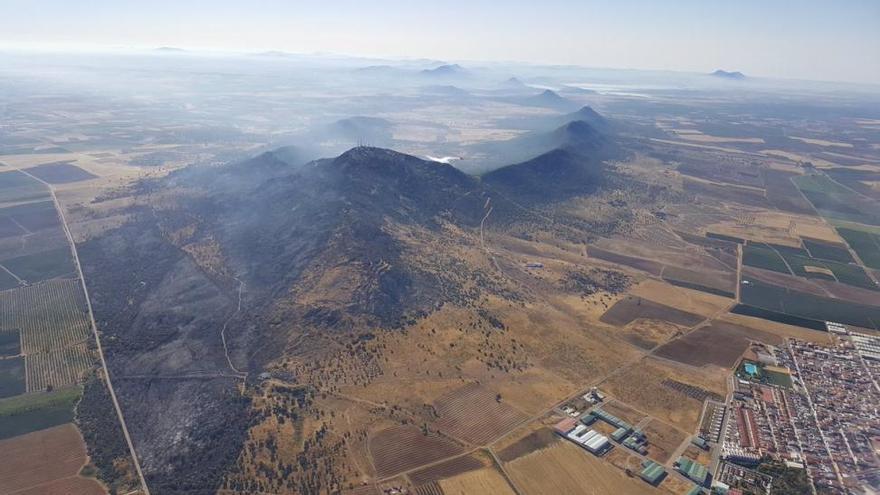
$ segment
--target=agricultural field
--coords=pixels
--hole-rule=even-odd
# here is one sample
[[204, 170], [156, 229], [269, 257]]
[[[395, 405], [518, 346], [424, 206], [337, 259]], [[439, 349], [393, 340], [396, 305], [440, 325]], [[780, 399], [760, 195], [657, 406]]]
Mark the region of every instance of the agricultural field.
[[473, 471], [448, 478], [439, 482], [443, 495], [470, 495], [474, 494], [515, 495], [514, 491], [500, 473], [495, 468], [485, 468], [479, 470]]
[[0, 293], [0, 335], [20, 335], [20, 351], [24, 356], [27, 380], [27, 392], [34, 392], [79, 383], [82, 374], [92, 366], [94, 359], [86, 343], [91, 334], [81, 287], [78, 280], [65, 279], [45, 282]]
[[848, 250], [846, 245], [824, 241], [817, 239], [803, 238], [803, 242], [811, 257], [813, 258], [844, 263], [855, 263]]
[[67, 423], [72, 421], [74, 417], [74, 408], [80, 397], [81, 391], [79, 387], [70, 387], [65, 389], [39, 394], [27, 394], [0, 400], [0, 439], [5, 439]]
[[92, 179], [97, 177], [97, 176], [67, 161], [60, 161], [62, 162], [46, 163], [34, 166], [27, 169], [28, 173], [50, 184], [64, 184]]
[[2, 236], [17, 235], [29, 233], [44, 229], [60, 226], [60, 219], [58, 215], [53, 201], [42, 201], [26, 203], [0, 208], [0, 218], [6, 221], [8, 225], [12, 225], [18, 227], [19, 232], [12, 232]]
[[369, 440], [369, 449], [378, 476], [384, 478], [410, 470], [463, 452], [461, 447], [449, 440], [434, 433], [425, 434], [421, 429], [415, 426], [398, 426], [385, 429], [373, 434]]
[[[792, 317], [791, 324], [800, 325], [805, 323], [798, 319], [806, 319], [820, 322], [833, 321], [873, 329], [880, 329], [880, 306], [875, 306], [855, 303], [843, 300], [827, 298], [792, 290], [785, 287], [776, 286], [755, 280], [749, 280], [749, 284], [744, 284], [741, 290], [741, 296], [743, 305], [761, 309]], [[741, 314], [748, 314], [748, 308], [736, 308], [734, 312]], [[824, 329], [824, 326], [815, 329]]]
[[871, 268], [880, 269], [880, 233], [867, 229], [863, 230], [854, 228], [844, 227], [838, 227], [837, 231], [846, 241], [852, 249], [856, 252], [858, 256], [865, 265]]
[[688, 438], [688, 434], [671, 426], [665, 424], [656, 420], [652, 420], [642, 429], [648, 439], [648, 457], [662, 464], [667, 463], [678, 447]]
[[434, 401], [434, 408], [439, 417], [432, 426], [449, 435], [474, 445], [483, 445], [506, 432], [525, 419], [526, 415], [504, 402], [503, 397], [473, 382], [451, 392]]
[[793, 179], [798, 187], [822, 216], [831, 219], [849, 222], [854, 222], [869, 225], [880, 226], [880, 206], [877, 202], [862, 198], [824, 175], [814, 174], [801, 176]]
[[601, 316], [600, 320], [604, 323], [616, 326], [624, 326], [637, 319], [649, 319], [665, 321], [689, 328], [704, 320], [701, 316], [658, 303], [640, 297], [628, 296], [619, 301]]
[[30, 201], [41, 199], [49, 199], [50, 195], [45, 186], [37, 181], [18, 171], [13, 170], [9, 171], [0, 172], [0, 204], [7, 203]]
[[715, 321], [657, 349], [656, 355], [662, 357], [694, 366], [713, 365], [731, 369], [748, 346], [751, 340], [757, 340], [775, 345], [780, 343], [781, 339], [775, 335], [748, 327], [717, 321]]
[[407, 476], [414, 485], [420, 485], [441, 480], [442, 479], [481, 469], [485, 466], [484, 462], [476, 456], [472, 455], [455, 458], [411, 473]]
[[[600, 388], [615, 398], [683, 431], [692, 431], [696, 428], [702, 409], [703, 396], [699, 398], [692, 391], [702, 391], [706, 394], [726, 395], [725, 372], [712, 372], [690, 368], [685, 369], [665, 361], [649, 357], [643, 359], [626, 370], [609, 378], [600, 384]], [[669, 387], [669, 383], [677, 383], [677, 387]]]
[[743, 248], [743, 264], [746, 265], [787, 274], [791, 273], [790, 272], [783, 258], [774, 250], [768, 247], [750, 243]]
[[592, 495], [598, 493], [655, 494], [660, 491], [636, 479], [627, 477], [624, 472], [603, 460], [568, 442], [559, 442], [548, 448], [539, 450], [510, 462], [505, 467], [516, 486], [526, 495], [541, 495], [551, 493], [578, 495]]
[[25, 355], [25, 360], [27, 372], [27, 392], [37, 392], [66, 385], [78, 383], [82, 380], [84, 373], [94, 365], [94, 357], [85, 343], [51, 351]]
[[551, 428], [543, 427], [526, 435], [500, 450], [497, 454], [498, 458], [503, 462], [508, 462], [528, 454], [536, 450], [546, 448], [560, 440], [560, 438]]
[[0, 463], [0, 493], [33, 494], [57, 494], [98, 495], [106, 493], [104, 488], [96, 479], [86, 478], [79, 475], [80, 470], [88, 461], [86, 446], [75, 424], [68, 423], [0, 441], [0, 449], [4, 454], [4, 462]]
[[21, 344], [20, 331], [16, 329], [14, 330], [0, 332], [0, 358], [4, 358], [8, 357], [17, 356], [21, 353]]
[[21, 394], [26, 391], [25, 363], [23, 357], [13, 357], [9, 358], [0, 359], [0, 399]]
[[7, 270], [20, 279], [29, 283], [35, 283], [55, 278], [75, 276], [75, 269], [69, 247], [63, 246], [54, 249], [2, 260], [0, 264]]

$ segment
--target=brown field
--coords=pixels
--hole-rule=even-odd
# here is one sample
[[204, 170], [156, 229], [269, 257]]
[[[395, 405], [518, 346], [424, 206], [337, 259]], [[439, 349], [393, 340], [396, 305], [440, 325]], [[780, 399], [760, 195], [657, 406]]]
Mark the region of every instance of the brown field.
[[372, 485], [362, 485], [349, 489], [344, 490], [341, 492], [345, 495], [380, 495], [376, 488]]
[[477, 471], [473, 471], [440, 481], [440, 485], [444, 495], [474, 495], [478, 494], [505, 495], [515, 495], [515, 493], [507, 482], [499, 472], [493, 468], [486, 468]]
[[0, 441], [0, 450], [3, 454], [4, 462], [0, 463], [0, 493], [26, 493], [30, 494], [45, 493], [73, 493], [87, 495], [107, 493], [97, 481], [78, 476], [79, 471], [87, 462], [86, 448], [80, 433], [73, 423], [62, 425]]
[[829, 141], [820, 139], [810, 138], [801, 137], [789, 136], [789, 138], [801, 141], [805, 143], [828, 147], [834, 147], [851, 148], [854, 146], [850, 143]]
[[747, 316], [734, 314], [730, 313], [722, 316], [719, 320], [753, 328], [785, 338], [789, 337], [812, 342], [827, 343], [830, 337], [828, 333], [785, 324]]
[[705, 317], [715, 314], [731, 305], [731, 299], [699, 291], [674, 286], [662, 281], [650, 279], [644, 281], [630, 291], [631, 295], [645, 298], [660, 304], [672, 307], [682, 311], [691, 313]]
[[611, 414], [616, 416], [633, 425], [637, 424], [645, 418], [646, 416], [621, 402], [614, 400], [605, 402], [600, 407]]
[[662, 464], [665, 464], [680, 445], [688, 436], [686, 433], [656, 420], [652, 420], [644, 429], [646, 435], [648, 439], [648, 456]]
[[435, 427], [452, 436], [463, 440], [475, 445], [483, 445], [506, 432], [526, 418], [525, 414], [507, 404], [502, 400], [496, 400], [496, 393], [475, 383], [471, 383], [453, 391], [436, 400], [434, 406], [439, 418], [434, 424]]
[[651, 358], [645, 358], [624, 372], [613, 376], [599, 387], [615, 397], [663, 421], [684, 431], [693, 431], [697, 426], [702, 409], [702, 402], [663, 385], [664, 380], [671, 379], [702, 388], [721, 395], [726, 394], [725, 372], [719, 369], [718, 372], [708, 372], [704, 369], [686, 368], [677, 366], [670, 362]]
[[698, 285], [721, 291], [731, 292], [735, 292], [736, 286], [736, 276], [734, 272], [711, 271], [697, 271], [671, 266], [667, 266], [662, 275], [664, 279], [669, 279]]
[[486, 465], [477, 456], [471, 455], [457, 458], [416, 471], [408, 475], [411, 482], [415, 485], [419, 485], [436, 481], [483, 468]]
[[568, 442], [559, 442], [551, 447], [533, 453], [515, 460], [506, 465], [506, 469], [516, 486], [526, 495], [561, 494], [577, 495], [610, 494], [645, 494], [658, 493], [657, 489], [639, 481], [628, 477], [621, 470]]
[[413, 493], [416, 495], [444, 495], [443, 491], [439, 484], [435, 482], [431, 482], [414, 488]]
[[531, 433], [502, 449], [497, 454], [498, 458], [503, 462], [508, 462], [528, 454], [534, 451], [548, 447], [559, 441], [560, 437], [550, 428], [544, 427]]
[[804, 265], [805, 272], [810, 273], [815, 273], [825, 275], [834, 278], [836, 278], [833, 272], [828, 268], [810, 265]]
[[782, 158], [790, 160], [794, 162], [810, 162], [817, 168], [833, 168], [837, 166], [837, 164], [831, 162], [814, 156], [804, 155], [781, 150], [761, 150], [760, 153], [769, 156]]
[[658, 356], [694, 366], [715, 365], [730, 369], [748, 347], [750, 340], [757, 340], [774, 345], [781, 343], [782, 339], [773, 334], [751, 328], [718, 321], [714, 321], [708, 325], [701, 327], [685, 336], [662, 346], [657, 351]]
[[629, 296], [619, 301], [601, 316], [600, 321], [615, 326], [624, 326], [637, 319], [651, 319], [665, 321], [687, 327], [695, 325], [703, 320], [701, 316], [658, 303], [636, 296]]
[[653, 275], [659, 276], [663, 268], [663, 264], [653, 261], [619, 254], [592, 246], [586, 248], [590, 257], [595, 258], [647, 272]]
[[383, 430], [373, 435], [369, 441], [369, 448], [378, 477], [386, 477], [406, 471], [462, 452], [462, 448], [449, 440], [432, 433], [425, 436], [420, 428], [413, 426], [398, 426]]
[[761, 144], [765, 142], [762, 138], [752, 137], [739, 138], [733, 137], [728, 137], [714, 136], [702, 133], [698, 131], [694, 132], [680, 132], [683, 130], [677, 130], [678, 138], [688, 141], [703, 143], [738, 143]]
[[710, 452], [704, 450], [697, 447], [693, 445], [689, 445], [685, 450], [682, 455], [689, 458], [694, 460], [706, 466], [710, 465], [712, 457]]
[[626, 341], [644, 350], [649, 350], [668, 341], [683, 332], [679, 327], [667, 322], [655, 320], [636, 320], [622, 329], [619, 334]]

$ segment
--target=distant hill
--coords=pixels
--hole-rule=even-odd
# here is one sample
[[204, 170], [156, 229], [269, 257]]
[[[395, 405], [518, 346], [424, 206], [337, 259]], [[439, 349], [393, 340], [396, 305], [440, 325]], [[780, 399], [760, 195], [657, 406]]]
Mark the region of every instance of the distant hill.
[[381, 118], [364, 116], [355, 116], [339, 120], [326, 127], [327, 138], [335, 140], [340, 140], [350, 142], [355, 144], [360, 143], [369, 143], [375, 145], [387, 145], [393, 139], [392, 130], [393, 125], [390, 121]]
[[592, 95], [599, 94], [594, 90], [588, 89], [575, 86], [566, 85], [560, 89], [560, 93], [566, 94], [577, 95]]
[[742, 73], [737, 71], [729, 72], [724, 70], [718, 69], [710, 74], [711, 76], [724, 79], [733, 80], [743, 80], [747, 77]]
[[168, 46], [163, 46], [161, 47], [156, 48], [153, 50], [157, 52], [172, 53], [177, 53], [186, 52], [186, 50], [181, 48], [174, 47]]
[[[583, 120], [575, 120], [566, 122], [549, 131], [534, 131], [510, 140], [496, 142], [482, 143], [474, 146], [471, 153], [486, 157], [478, 163], [473, 164], [469, 171], [476, 173], [484, 173], [512, 163], [520, 163], [554, 150], [561, 149], [580, 155], [593, 157], [599, 161], [616, 155], [616, 147], [613, 140], [600, 129], [605, 129], [603, 118], [597, 114], [595, 116], [587, 115], [593, 110], [570, 114], [576, 116], [583, 114], [597, 123], [599, 128]], [[545, 123], [555, 125], [556, 121], [564, 119], [565, 115], [551, 119], [544, 119]]]
[[603, 116], [589, 106], [583, 106], [578, 110], [555, 119], [557, 125], [563, 125], [567, 122], [578, 121], [582, 121], [588, 124], [595, 129], [601, 130], [609, 128], [609, 121]]
[[425, 69], [419, 72], [421, 75], [431, 77], [441, 77], [464, 76], [469, 74], [468, 71], [458, 64], [447, 64], [431, 69]]
[[531, 202], [542, 203], [555, 200], [562, 200], [578, 195], [589, 194], [605, 183], [607, 167], [600, 161], [568, 149], [561, 148], [550, 151], [527, 161], [498, 169], [482, 176], [484, 183], [500, 190], [506, 195]]
[[552, 90], [548, 89], [538, 94], [526, 97], [520, 97], [513, 100], [516, 103], [521, 105], [548, 108], [561, 111], [571, 111], [578, 107], [577, 103], [561, 96]]

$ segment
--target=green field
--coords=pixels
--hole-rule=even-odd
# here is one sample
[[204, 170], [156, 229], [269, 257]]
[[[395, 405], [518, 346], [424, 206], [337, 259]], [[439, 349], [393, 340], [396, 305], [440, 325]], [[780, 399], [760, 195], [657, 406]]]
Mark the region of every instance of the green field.
[[792, 179], [821, 215], [829, 218], [872, 225], [880, 225], [880, 211], [876, 202], [861, 198], [854, 192], [829, 179], [823, 175], [803, 175]]
[[44, 429], [73, 421], [74, 415], [74, 408], [81, 394], [81, 387], [72, 387], [66, 389], [45, 393], [23, 395], [6, 399], [0, 401], [0, 440]]
[[748, 280], [749, 284], [743, 284], [741, 290], [741, 298], [743, 304], [776, 312], [819, 321], [831, 321], [874, 329], [880, 329], [880, 306], [871, 306], [799, 292], [753, 280]]
[[0, 203], [5, 202], [14, 202], [38, 199], [47, 199], [50, 197], [49, 192], [44, 185], [22, 173], [17, 171], [10, 171], [6, 172], [0, 172]]
[[47, 251], [13, 258], [2, 261], [3, 266], [23, 280], [33, 283], [67, 275], [73, 274], [75, 270], [69, 248], [67, 246]]
[[0, 291], [11, 289], [19, 286], [18, 281], [14, 277], [0, 267]]
[[26, 391], [24, 357], [16, 357], [12, 358], [0, 359], [0, 398], [11, 397], [17, 395], [22, 394]]
[[16, 331], [0, 332], [0, 358], [5, 357], [16, 356], [21, 353], [20, 333], [17, 329]]
[[[782, 254], [786, 261], [796, 275], [808, 278], [814, 278], [830, 280], [837, 280], [842, 283], [872, 290], [878, 290], [878, 288], [868, 276], [862, 268], [856, 265], [813, 259], [801, 256]], [[814, 266], [830, 270], [834, 274], [834, 278], [822, 273], [806, 271], [805, 266]]]
[[880, 234], [865, 231], [842, 227], [837, 227], [837, 231], [846, 241], [866, 266], [876, 269], [880, 269]]
[[811, 257], [815, 258], [843, 263], [854, 263], [853, 259], [845, 245], [831, 244], [831, 243], [816, 241], [809, 239], [803, 239], [804, 245], [808, 250]]
[[784, 261], [776, 251], [764, 246], [750, 243], [743, 248], [743, 264], [755, 267], [774, 271], [786, 274], [790, 273]]

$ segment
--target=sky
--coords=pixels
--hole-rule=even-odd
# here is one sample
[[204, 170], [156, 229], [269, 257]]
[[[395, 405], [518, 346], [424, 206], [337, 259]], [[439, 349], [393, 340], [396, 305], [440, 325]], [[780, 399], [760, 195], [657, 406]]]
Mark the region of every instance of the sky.
[[173, 46], [194, 49], [253, 51], [278, 50], [302, 53], [325, 52], [367, 56], [432, 58], [446, 60], [513, 61], [602, 67], [706, 72], [721, 68], [763, 77], [855, 82], [880, 84], [880, 0], [532, 0], [432, 0], [325, 0], [321, 1], [275, 0], [137, 0], [0, 0], [0, 47], [66, 49]]

